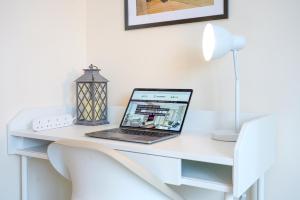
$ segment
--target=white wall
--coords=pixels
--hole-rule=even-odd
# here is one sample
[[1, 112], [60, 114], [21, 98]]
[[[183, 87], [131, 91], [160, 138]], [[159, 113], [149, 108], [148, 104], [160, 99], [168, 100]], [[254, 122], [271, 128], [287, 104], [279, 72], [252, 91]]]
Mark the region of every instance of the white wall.
[[[227, 111], [233, 110], [233, 73], [231, 56], [206, 64], [201, 56], [201, 39], [204, 22], [146, 29], [130, 31], [124, 31], [123, 0], [105, 1], [87, 0], [87, 8], [83, 0], [26, 0], [0, 0], [0, 90], [1, 94], [0, 159], [0, 199], [19, 200], [19, 187], [18, 183], [19, 173], [18, 159], [13, 156], [6, 156], [5, 125], [14, 114], [24, 107], [66, 104], [72, 102], [72, 81], [82, 72], [78, 71], [89, 62], [102, 67], [102, 74], [109, 79], [109, 104], [114, 105], [125, 105], [132, 89], [136, 87], [170, 87], [191, 88], [195, 89], [191, 109], [209, 109]], [[249, 112], [270, 112], [278, 114], [278, 158], [276, 164], [267, 176], [266, 183], [266, 200], [300, 199], [298, 188], [300, 162], [299, 135], [297, 125], [300, 120], [300, 75], [299, 61], [300, 29], [298, 25], [300, 1], [294, 0], [258, 0], [248, 1], [244, 0], [234, 1], [230, 0], [230, 19], [213, 22], [247, 37], [248, 45], [239, 55], [239, 62], [241, 67], [242, 111]], [[32, 178], [30, 179], [31, 200], [63, 199], [68, 197], [69, 185], [57, 176], [45, 162], [34, 160], [30, 164]], [[204, 191], [196, 198], [209, 200], [220, 199], [221, 194]], [[46, 179], [51, 179], [50, 184], [45, 187], [42, 183]], [[87, 63], [85, 63], [85, 54], [87, 54]]]
[[[24, 1], [20, 0], [0, 0], [0, 116], [0, 200], [18, 200], [20, 195], [19, 190], [19, 159], [15, 156], [6, 156], [6, 123], [20, 110], [27, 107], [70, 104], [72, 101], [72, 81], [81, 73], [81, 69], [85, 64], [85, 38], [86, 34], [85, 23], [85, 0], [28, 0]], [[30, 164], [30, 174], [34, 175], [30, 180], [30, 188], [34, 188], [38, 193], [31, 192], [30, 199], [45, 200], [62, 199], [70, 194], [60, 189], [66, 182], [59, 180], [54, 180], [53, 176], [47, 176], [47, 173], [56, 175], [49, 166], [42, 171], [41, 165], [47, 165], [40, 161], [34, 160]], [[41, 188], [40, 185], [44, 178], [52, 180], [53, 183]]]
[[[195, 90], [190, 109], [208, 109], [230, 111], [234, 109], [234, 95], [232, 59], [231, 55], [210, 63], [205, 63], [201, 55], [201, 40], [202, 32], [205, 22], [129, 31], [124, 31], [124, 16], [122, 0], [109, 1], [87, 0], [87, 61], [103, 67], [102, 73], [111, 81], [109, 84], [110, 104], [117, 105], [125, 105], [133, 87], [169, 87], [191, 88]], [[300, 54], [298, 49], [300, 45], [300, 29], [298, 20], [300, 19], [300, 1], [294, 0], [254, 0], [250, 1], [244, 0], [234, 1], [230, 0], [230, 20], [221, 20], [212, 22], [221, 25], [231, 30], [232, 32], [246, 36], [248, 41], [247, 46], [239, 55], [239, 63], [241, 67], [241, 109], [245, 112], [269, 112], [278, 114], [278, 158], [276, 164], [267, 176], [266, 183], [266, 200], [280, 200], [284, 199], [293, 200], [300, 199], [300, 195], [297, 184], [300, 179], [300, 151], [299, 146], [300, 136], [297, 125], [300, 121]], [[206, 197], [202, 199], [219, 199], [216, 197]]]

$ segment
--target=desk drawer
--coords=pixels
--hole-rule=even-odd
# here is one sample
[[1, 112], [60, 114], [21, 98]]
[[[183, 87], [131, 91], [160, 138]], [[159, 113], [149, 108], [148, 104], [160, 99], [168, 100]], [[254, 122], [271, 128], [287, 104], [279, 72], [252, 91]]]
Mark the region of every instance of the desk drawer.
[[165, 183], [173, 184], [174, 185], [178, 185], [180, 184], [181, 176], [181, 159], [172, 158], [145, 154], [129, 152], [123, 151], [119, 152], [123, 153], [131, 159], [141, 165], [146, 169], [150, 171], [151, 173], [159, 178]]

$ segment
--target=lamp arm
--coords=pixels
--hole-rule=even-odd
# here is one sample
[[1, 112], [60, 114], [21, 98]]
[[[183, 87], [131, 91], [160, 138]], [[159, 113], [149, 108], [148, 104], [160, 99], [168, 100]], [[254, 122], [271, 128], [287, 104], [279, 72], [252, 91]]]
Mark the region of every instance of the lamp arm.
[[235, 78], [235, 129], [236, 133], [239, 133], [240, 127], [240, 82], [239, 67], [237, 63], [237, 50], [233, 50], [233, 60], [234, 64]]

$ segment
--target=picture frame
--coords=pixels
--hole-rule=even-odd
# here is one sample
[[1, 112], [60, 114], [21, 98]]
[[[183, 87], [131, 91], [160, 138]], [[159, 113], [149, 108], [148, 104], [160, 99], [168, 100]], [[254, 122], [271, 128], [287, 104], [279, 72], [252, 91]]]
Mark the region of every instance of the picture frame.
[[129, 30], [162, 26], [179, 24], [197, 22], [215, 20], [224, 19], [228, 18], [228, 0], [125, 0], [125, 30]]

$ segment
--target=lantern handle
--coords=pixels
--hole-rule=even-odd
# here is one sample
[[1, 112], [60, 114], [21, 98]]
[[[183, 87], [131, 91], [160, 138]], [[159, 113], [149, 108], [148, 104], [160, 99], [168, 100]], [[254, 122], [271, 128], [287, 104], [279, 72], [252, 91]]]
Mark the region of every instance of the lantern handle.
[[90, 64], [89, 67], [89, 69], [93, 70], [94, 69], [101, 71], [100, 70], [97, 66], [96, 66], [92, 64]]

